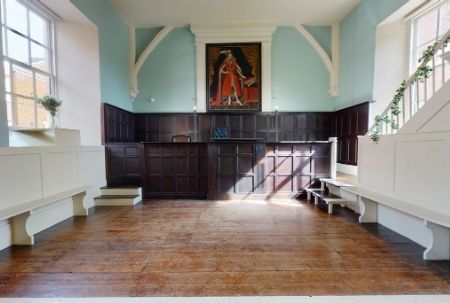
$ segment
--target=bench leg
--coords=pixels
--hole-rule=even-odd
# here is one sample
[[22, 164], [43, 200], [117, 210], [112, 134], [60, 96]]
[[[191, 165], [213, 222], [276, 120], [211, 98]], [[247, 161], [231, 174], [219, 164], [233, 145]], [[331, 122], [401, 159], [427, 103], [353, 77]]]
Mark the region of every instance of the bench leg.
[[311, 192], [307, 191], [307, 200], [310, 201], [311, 199]]
[[27, 222], [30, 217], [31, 213], [30, 212], [26, 212], [26, 213], [21, 214], [11, 218], [12, 238], [12, 244], [17, 245], [33, 245], [34, 243], [34, 235], [33, 235], [28, 232], [27, 226]]
[[328, 214], [332, 214], [333, 212], [333, 204], [332, 203], [328, 203]]
[[428, 245], [426, 249], [423, 254], [423, 260], [450, 260], [450, 229], [434, 223], [424, 220], [424, 224], [430, 233], [430, 240]]
[[359, 221], [361, 223], [374, 223], [378, 222], [378, 220], [377, 203], [360, 196], [358, 196], [358, 201], [360, 214]]
[[315, 205], [318, 205], [319, 203], [319, 197], [318, 196], [314, 196], [314, 201]]
[[72, 197], [73, 205], [74, 216], [88, 216], [89, 209], [86, 206], [84, 202], [85, 202], [86, 192], [82, 192]]

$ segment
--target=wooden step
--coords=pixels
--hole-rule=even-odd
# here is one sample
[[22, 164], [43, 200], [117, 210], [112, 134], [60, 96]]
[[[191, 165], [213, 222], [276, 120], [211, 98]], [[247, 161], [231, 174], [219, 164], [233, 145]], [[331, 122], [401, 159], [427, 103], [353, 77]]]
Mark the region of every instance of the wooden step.
[[142, 196], [142, 188], [133, 186], [127, 187], [128, 186], [113, 187], [107, 186], [109, 187], [103, 187], [101, 188], [101, 192], [102, 196], [119, 196], [123, 195], [128, 196], [135, 195]]
[[328, 206], [328, 213], [332, 215], [333, 209], [333, 205], [338, 204], [343, 205], [349, 203], [353, 203], [353, 201], [349, 201], [327, 191], [320, 189], [312, 188], [314, 189], [306, 189], [306, 190], [308, 194], [308, 199], [310, 200], [311, 199], [310, 194], [314, 195], [316, 205], [319, 204], [319, 199], [323, 200]]
[[142, 201], [142, 197], [139, 195], [103, 195], [94, 198], [95, 204], [97, 206], [133, 206]]

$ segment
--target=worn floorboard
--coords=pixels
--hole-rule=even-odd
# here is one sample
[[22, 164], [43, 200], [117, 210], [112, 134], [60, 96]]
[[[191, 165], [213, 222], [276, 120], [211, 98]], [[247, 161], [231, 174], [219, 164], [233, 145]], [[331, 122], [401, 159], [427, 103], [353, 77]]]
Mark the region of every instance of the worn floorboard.
[[0, 252], [0, 297], [63, 297], [130, 296], [184, 296], [317, 295], [409, 294], [450, 294], [450, 262], [426, 262], [421, 259], [423, 248], [377, 224], [358, 224], [354, 212], [336, 207], [333, 216], [305, 202], [276, 201], [218, 202], [194, 201], [148, 201], [136, 207], [97, 208], [93, 216], [69, 219], [37, 235], [34, 247], [15, 246]]

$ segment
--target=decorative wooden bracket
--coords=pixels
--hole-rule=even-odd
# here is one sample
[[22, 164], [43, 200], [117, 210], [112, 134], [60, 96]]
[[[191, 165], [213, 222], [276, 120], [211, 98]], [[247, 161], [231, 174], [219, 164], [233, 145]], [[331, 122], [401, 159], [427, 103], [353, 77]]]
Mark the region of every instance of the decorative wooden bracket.
[[359, 205], [360, 214], [359, 221], [361, 223], [377, 223], [378, 221], [378, 210], [377, 205], [378, 203], [361, 196], [357, 196], [358, 201]]
[[340, 27], [338, 23], [332, 25], [332, 58], [330, 58], [324, 49], [320, 45], [317, 41], [308, 31], [303, 25], [296, 26], [297, 31], [307, 40], [318, 54], [324, 63], [330, 75], [330, 88], [329, 92], [331, 96], [336, 97], [339, 93], [339, 43]]
[[430, 233], [430, 238], [429, 243], [425, 250], [423, 254], [423, 260], [450, 260], [450, 228], [446, 227], [424, 220], [424, 225]]
[[133, 26], [129, 26], [129, 62], [130, 96], [135, 99], [139, 92], [138, 87], [138, 75], [142, 67], [146, 60], [159, 43], [173, 30], [173, 26], [164, 26], [161, 30], [149, 43], [143, 52], [136, 61], [136, 28]]

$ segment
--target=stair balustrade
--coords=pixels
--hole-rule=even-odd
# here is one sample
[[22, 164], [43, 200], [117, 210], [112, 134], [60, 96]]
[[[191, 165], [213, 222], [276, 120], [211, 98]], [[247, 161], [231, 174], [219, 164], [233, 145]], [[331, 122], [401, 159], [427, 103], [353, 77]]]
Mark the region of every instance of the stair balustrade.
[[382, 135], [395, 134], [410, 119], [420, 110], [423, 106], [450, 78], [450, 49], [449, 45], [450, 39], [450, 29], [435, 43], [427, 48], [419, 61], [420, 64], [416, 71], [412, 74], [408, 80], [403, 81], [397, 90], [392, 101], [381, 114], [376, 116], [374, 125], [369, 129], [369, 133], [373, 141], [377, 142]]

